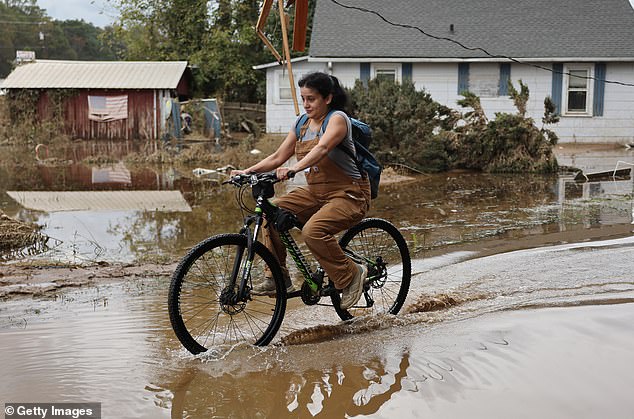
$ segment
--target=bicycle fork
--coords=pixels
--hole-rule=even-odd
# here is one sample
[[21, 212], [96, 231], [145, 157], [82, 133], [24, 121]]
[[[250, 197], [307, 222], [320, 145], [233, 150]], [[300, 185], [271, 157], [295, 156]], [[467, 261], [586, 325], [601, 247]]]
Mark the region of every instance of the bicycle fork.
[[[238, 247], [234, 256], [233, 266], [231, 275], [229, 285], [221, 297], [225, 304], [236, 304], [240, 302], [245, 302], [249, 299], [248, 285], [255, 254], [255, 249], [254, 242], [256, 241], [263, 222], [262, 214], [256, 210], [256, 216], [246, 218], [244, 225], [240, 231], [240, 234], [245, 236], [247, 240], [246, 250], [244, 247]], [[249, 226], [255, 222], [252, 234]]]

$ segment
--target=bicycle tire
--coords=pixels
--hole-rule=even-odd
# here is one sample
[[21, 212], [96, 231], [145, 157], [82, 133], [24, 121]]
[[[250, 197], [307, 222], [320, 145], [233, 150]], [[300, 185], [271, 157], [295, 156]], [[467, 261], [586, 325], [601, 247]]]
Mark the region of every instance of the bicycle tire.
[[[168, 307], [171, 325], [176, 335], [184, 347], [193, 354], [204, 352], [213, 347], [243, 343], [259, 346], [267, 345], [275, 336], [283, 320], [287, 300], [286, 289], [279, 264], [276, 259], [261, 242], [253, 242], [255, 255], [251, 269], [251, 277], [248, 285], [253, 288], [253, 280], [264, 279], [264, 268], [268, 267], [274, 279], [276, 291], [274, 296], [253, 296], [246, 302], [239, 302], [234, 304], [222, 303], [220, 294], [225, 290], [229, 290], [228, 286], [237, 252], [246, 258], [247, 249], [247, 237], [240, 234], [224, 234], [211, 237], [201, 242], [191, 249], [178, 265], [172, 277], [168, 297]], [[236, 287], [240, 284], [238, 278]]]
[[402, 307], [408, 294], [411, 278], [411, 260], [407, 244], [399, 230], [392, 224], [386, 220], [378, 218], [367, 218], [345, 232], [339, 241], [340, 246], [347, 253], [351, 252], [356, 256], [364, 259], [368, 267], [369, 289], [365, 291], [374, 301], [374, 305], [369, 308], [364, 295], [358, 304], [348, 310], [342, 309], [340, 305], [341, 296], [338, 292], [331, 294], [332, 303], [337, 313], [342, 320], [349, 320], [355, 317], [371, 314], [382, 313], [397, 314]]

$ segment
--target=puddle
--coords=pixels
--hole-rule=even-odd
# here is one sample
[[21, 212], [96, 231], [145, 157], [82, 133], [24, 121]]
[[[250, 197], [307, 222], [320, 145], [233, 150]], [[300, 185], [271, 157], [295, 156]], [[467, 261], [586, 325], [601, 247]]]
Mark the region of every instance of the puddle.
[[[625, 417], [632, 407], [629, 391], [634, 384], [630, 362], [632, 341], [631, 325], [634, 320], [634, 283], [631, 277], [631, 258], [634, 253], [634, 238], [532, 249], [457, 262], [416, 275], [402, 315], [396, 316], [373, 316], [342, 324], [330, 307], [291, 305], [274, 345], [263, 348], [243, 346], [192, 356], [181, 348], [169, 325], [166, 306], [167, 280], [150, 278], [60, 292], [52, 299], [12, 299], [0, 305], [0, 368], [5, 378], [0, 384], [0, 392], [7, 401], [101, 402], [106, 417], [160, 418], [165, 417], [334, 417], [364, 415], [375, 417], [463, 416], [468, 409], [472, 417], [490, 417], [501, 410], [515, 413], [519, 403], [526, 403], [529, 414], [575, 418], [585, 409], [609, 409], [611, 417]], [[570, 400], [565, 409], [560, 400]]]

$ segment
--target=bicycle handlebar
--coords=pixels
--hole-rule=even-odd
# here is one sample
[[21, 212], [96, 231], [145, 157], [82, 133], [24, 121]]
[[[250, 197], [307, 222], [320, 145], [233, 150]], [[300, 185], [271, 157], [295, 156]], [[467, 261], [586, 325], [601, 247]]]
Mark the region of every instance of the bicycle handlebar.
[[[261, 182], [269, 182], [272, 184], [277, 183], [281, 181], [277, 176], [275, 172], [266, 172], [262, 173], [256, 173], [240, 174], [232, 177], [228, 180], [221, 183], [224, 184], [232, 184], [236, 186], [250, 185], [253, 186]], [[295, 176], [296, 172], [291, 170], [287, 174], [287, 178], [291, 179]]]
[[276, 183], [280, 181], [276, 176], [275, 172], [265, 172], [263, 173], [252, 173], [235, 175], [228, 180], [223, 182], [223, 184], [232, 184], [236, 186], [250, 185], [253, 186], [261, 182], [269, 182], [272, 184]]

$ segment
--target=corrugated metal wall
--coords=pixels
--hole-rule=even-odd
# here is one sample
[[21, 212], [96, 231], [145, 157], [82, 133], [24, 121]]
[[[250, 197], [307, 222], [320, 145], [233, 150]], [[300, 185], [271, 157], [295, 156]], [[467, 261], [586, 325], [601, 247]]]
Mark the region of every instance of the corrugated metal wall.
[[[139, 139], [143, 140], [159, 138], [161, 134], [161, 115], [162, 105], [159, 100], [159, 91], [151, 90], [79, 90], [77, 95], [65, 100], [64, 112], [65, 114], [64, 133], [74, 138], [89, 139], [126, 139], [130, 140]], [[95, 96], [113, 96], [128, 95], [128, 119], [103, 122], [89, 120], [88, 95]], [[42, 119], [50, 118], [50, 104], [45, 91], [40, 98], [38, 105], [38, 113]]]

